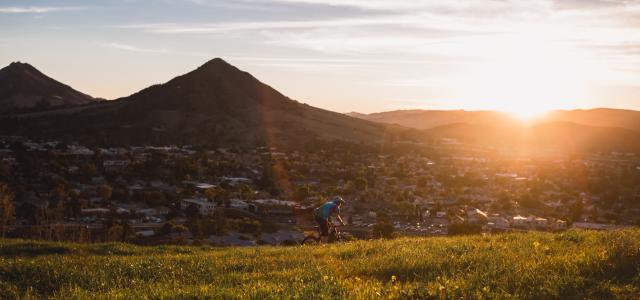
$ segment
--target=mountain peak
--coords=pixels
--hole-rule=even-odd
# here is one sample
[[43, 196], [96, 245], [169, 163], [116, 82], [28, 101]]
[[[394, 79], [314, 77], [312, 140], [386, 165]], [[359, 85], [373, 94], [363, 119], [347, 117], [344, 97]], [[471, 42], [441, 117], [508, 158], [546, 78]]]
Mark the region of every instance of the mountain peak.
[[221, 58], [215, 58], [210, 60], [204, 64], [200, 66], [197, 70], [201, 70], [223, 72], [228, 72], [232, 70], [239, 71], [239, 69], [238, 69]]
[[205, 63], [204, 65], [217, 65], [215, 64], [229, 65], [230, 67], [230, 64], [223, 59], [218, 57], [217, 57], [215, 58], [214, 58]]
[[10, 63], [7, 67], [0, 69], [0, 73], [10, 73], [14, 74], [23, 73], [31, 73], [38, 72], [34, 74], [41, 74], [36, 68], [29, 64], [18, 61]]
[[68, 86], [57, 81], [44, 74], [30, 64], [16, 61], [1, 69], [0, 70], [0, 113], [46, 109], [53, 107], [58, 107], [85, 104], [93, 101], [93, 98], [77, 91]]

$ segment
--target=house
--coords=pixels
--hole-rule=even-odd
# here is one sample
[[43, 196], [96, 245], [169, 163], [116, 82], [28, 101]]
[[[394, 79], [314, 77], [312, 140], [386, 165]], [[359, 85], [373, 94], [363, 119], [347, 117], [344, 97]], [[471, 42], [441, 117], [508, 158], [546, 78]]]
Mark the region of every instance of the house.
[[192, 199], [194, 198], [189, 198], [187, 199], [183, 199], [181, 202], [181, 208], [184, 210], [188, 208], [189, 206], [193, 205], [197, 207], [200, 215], [211, 215], [214, 213], [215, 209], [215, 203], [207, 201], [207, 199], [200, 198]]
[[229, 208], [231, 208], [248, 211], [253, 211], [253, 212], [257, 211], [257, 206], [251, 203], [247, 203], [246, 201], [238, 199], [230, 199], [229, 202]]
[[572, 228], [582, 229], [591, 230], [613, 230], [617, 228], [617, 226], [610, 224], [597, 223], [581, 222], [577, 222], [573, 223]]
[[103, 166], [106, 172], [113, 172], [120, 171], [124, 169], [131, 164], [129, 160], [106, 160], [103, 162]]
[[215, 188], [216, 186], [212, 184], [204, 182], [185, 181], [184, 183], [190, 184], [191, 185], [197, 189], [203, 191], [211, 188]]
[[466, 211], [467, 217], [467, 221], [470, 223], [476, 224], [483, 223], [487, 222], [488, 218], [487, 214], [484, 212], [476, 208], [474, 208]]
[[155, 232], [152, 230], [142, 230], [144, 231], [139, 231], [135, 232], [135, 235], [139, 237], [150, 237], [155, 235]]
[[200, 190], [205, 190], [213, 188], [217, 187], [216, 186], [212, 184], [206, 183], [197, 183], [196, 182], [195, 187]]
[[142, 184], [138, 183], [134, 183], [136, 184], [130, 185], [127, 188], [127, 189], [129, 193], [130, 197], [131, 196], [136, 192], [143, 191], [145, 188]]
[[137, 209], [136, 208], [135, 213], [139, 215], [143, 215], [147, 217], [151, 217], [163, 215], [167, 214], [169, 212], [168, 208], [164, 207], [158, 207], [156, 208], [143, 208]]
[[547, 229], [548, 225], [548, 221], [546, 218], [536, 217], [534, 219], [533, 217], [532, 223], [536, 228], [541, 229]]
[[556, 221], [552, 223], [552, 229], [557, 230], [563, 230], [567, 229], [567, 222], [563, 220], [556, 220]]
[[107, 183], [106, 179], [102, 176], [95, 176], [91, 178], [91, 183], [95, 185], [103, 185]]
[[519, 228], [527, 227], [529, 226], [529, 222], [528, 218], [519, 215], [512, 217], [512, 225], [515, 227], [521, 227]]
[[106, 208], [88, 208], [86, 209], [81, 209], [81, 214], [84, 215], [105, 215], [110, 213], [111, 211], [110, 209]]
[[510, 225], [509, 221], [505, 218], [499, 215], [491, 215], [493, 216], [489, 216], [487, 220], [490, 227], [493, 228], [500, 230], [504, 230], [509, 229]]
[[293, 215], [294, 209], [299, 208], [298, 202], [291, 201], [272, 199], [259, 199], [252, 201], [257, 205], [260, 212], [264, 214], [273, 215], [285, 216], [289, 216]]
[[239, 177], [222, 177], [220, 182], [224, 182], [232, 186], [235, 186], [243, 183], [246, 184], [250, 184], [251, 182], [251, 180], [247, 178]]

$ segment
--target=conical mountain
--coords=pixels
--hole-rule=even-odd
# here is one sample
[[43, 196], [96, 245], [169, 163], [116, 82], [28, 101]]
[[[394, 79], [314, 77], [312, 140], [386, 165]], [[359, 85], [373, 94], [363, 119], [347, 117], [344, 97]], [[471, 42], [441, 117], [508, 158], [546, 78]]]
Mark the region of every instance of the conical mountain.
[[2, 113], [43, 109], [65, 106], [69, 106], [85, 104], [94, 101], [92, 97], [77, 91], [70, 87], [47, 76], [28, 63], [14, 62], [8, 66], [0, 70], [0, 112]]
[[163, 84], [151, 86], [130, 96], [106, 103], [68, 112], [61, 111], [11, 120], [7, 126], [13, 127], [13, 134], [76, 138], [89, 142], [118, 144], [145, 143], [162, 144], [171, 143], [228, 145], [245, 144], [264, 144], [282, 146], [297, 145], [309, 139], [337, 139], [367, 142], [380, 142], [392, 126], [379, 124], [310, 106], [290, 99], [246, 72], [240, 70], [217, 57], [189, 73], [177, 77]]

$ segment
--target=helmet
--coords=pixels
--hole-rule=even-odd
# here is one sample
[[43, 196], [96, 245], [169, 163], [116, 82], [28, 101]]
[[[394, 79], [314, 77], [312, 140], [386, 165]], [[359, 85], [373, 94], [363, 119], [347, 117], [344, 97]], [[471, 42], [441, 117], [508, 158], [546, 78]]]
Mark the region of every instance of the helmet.
[[336, 203], [337, 204], [345, 204], [345, 200], [341, 197], [339, 196], [335, 196], [334, 198], [333, 196], [332, 202]]

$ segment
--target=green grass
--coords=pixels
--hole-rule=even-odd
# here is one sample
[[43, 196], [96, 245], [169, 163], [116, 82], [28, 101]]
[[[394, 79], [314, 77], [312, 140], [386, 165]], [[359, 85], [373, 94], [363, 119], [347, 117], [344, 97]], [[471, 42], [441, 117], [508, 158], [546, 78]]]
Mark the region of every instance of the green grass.
[[125, 299], [158, 298], [262, 299], [267, 298], [321, 299], [326, 298], [478, 299], [508, 298], [513, 299], [640, 299], [640, 229], [613, 232], [583, 232], [571, 231], [559, 234], [535, 233], [443, 238], [404, 238], [393, 240], [360, 241], [326, 246], [223, 248], [167, 246], [144, 247], [122, 244], [105, 244], [83, 245], [12, 240], [0, 240], [0, 299], [27, 298], [82, 299], [91, 298]]

